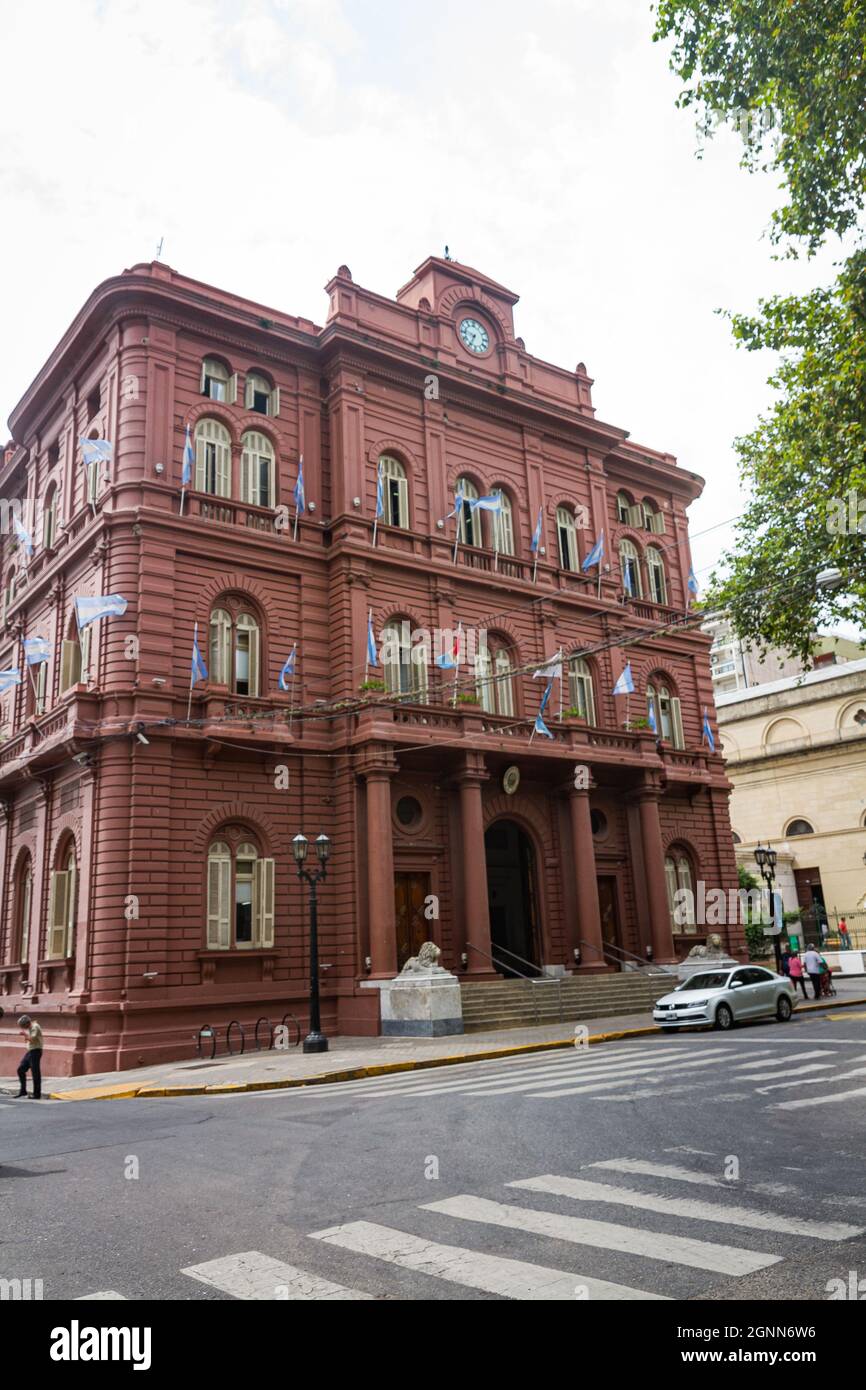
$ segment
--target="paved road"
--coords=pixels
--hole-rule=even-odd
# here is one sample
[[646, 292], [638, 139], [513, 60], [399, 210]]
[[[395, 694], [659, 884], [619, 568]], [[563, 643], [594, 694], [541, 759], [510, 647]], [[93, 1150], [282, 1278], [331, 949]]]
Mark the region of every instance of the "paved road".
[[746, 1027], [728, 1035], [659, 1036], [593, 1048], [301, 1090], [167, 1100], [64, 1103], [0, 1100], [0, 1278], [42, 1278], [46, 1298], [202, 1299], [709, 1298], [827, 1299], [827, 1280], [866, 1276], [866, 1177], [862, 1166], [866, 1125], [866, 1013], [851, 1011]]

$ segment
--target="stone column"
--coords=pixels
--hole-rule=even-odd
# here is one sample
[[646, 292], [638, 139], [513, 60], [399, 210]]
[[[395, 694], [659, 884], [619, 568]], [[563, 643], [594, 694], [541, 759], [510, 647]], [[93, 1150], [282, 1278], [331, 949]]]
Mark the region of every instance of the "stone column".
[[377, 758], [371, 758], [362, 770], [366, 781], [366, 843], [370, 970], [370, 979], [392, 978], [397, 972], [397, 956], [394, 903], [394, 875], [391, 806], [391, 780], [396, 770], [396, 764], [390, 756], [384, 754]]
[[464, 766], [456, 776], [460, 794], [464, 922], [468, 976], [490, 975], [497, 970], [491, 959], [491, 945], [482, 798], [482, 785], [489, 778], [482, 755], [467, 754]]
[[658, 802], [659, 790], [656, 786], [645, 785], [636, 794], [639, 810], [642, 850], [643, 854], [646, 886], [646, 905], [649, 916], [654, 962], [658, 964], [675, 962], [664, 869], [664, 851], [662, 841]]
[[577, 914], [576, 928], [572, 932], [572, 947], [579, 947], [581, 954], [581, 970], [598, 970], [606, 967], [603, 947], [589, 800], [589, 789], [579, 789], [571, 786], [568, 794], [572, 849], [574, 864], [574, 886]]

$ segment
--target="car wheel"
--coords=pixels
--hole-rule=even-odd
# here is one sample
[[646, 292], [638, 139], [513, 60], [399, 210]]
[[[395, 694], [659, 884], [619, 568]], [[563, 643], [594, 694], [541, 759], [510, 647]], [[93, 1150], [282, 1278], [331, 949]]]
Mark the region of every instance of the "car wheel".
[[718, 1007], [716, 1011], [714, 1023], [716, 1028], [723, 1031], [730, 1030], [734, 1024], [734, 1018], [731, 1009], [726, 1004], [722, 1003]]
[[790, 1020], [793, 1011], [790, 999], [786, 995], [781, 995], [778, 1000], [776, 1012], [776, 1016], [779, 1021], [784, 1023]]

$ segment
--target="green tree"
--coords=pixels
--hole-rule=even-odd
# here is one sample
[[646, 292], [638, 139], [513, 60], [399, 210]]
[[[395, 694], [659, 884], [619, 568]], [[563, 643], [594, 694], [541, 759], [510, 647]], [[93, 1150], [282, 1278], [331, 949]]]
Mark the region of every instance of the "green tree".
[[[747, 350], [771, 349], [778, 354], [771, 406], [752, 432], [736, 441], [742, 478], [752, 497], [739, 523], [733, 550], [723, 558], [724, 578], [715, 577], [708, 603], [729, 606], [737, 630], [760, 646], [779, 645], [810, 660], [810, 632], [833, 619], [862, 620], [866, 595], [866, 254], [862, 213], [866, 186], [866, 0], [658, 0], [655, 40], [672, 39], [671, 66], [684, 83], [677, 104], [696, 109], [700, 130], [709, 137], [723, 121], [734, 121], [743, 138], [743, 166], [775, 172], [788, 199], [774, 211], [770, 236], [788, 255], [813, 254], [830, 236], [845, 237], [848, 253], [833, 284], [802, 296], [783, 296], [761, 301], [754, 315], [732, 315], [733, 336]], [[816, 588], [816, 575], [827, 566], [838, 567], [847, 583], [833, 594]]]

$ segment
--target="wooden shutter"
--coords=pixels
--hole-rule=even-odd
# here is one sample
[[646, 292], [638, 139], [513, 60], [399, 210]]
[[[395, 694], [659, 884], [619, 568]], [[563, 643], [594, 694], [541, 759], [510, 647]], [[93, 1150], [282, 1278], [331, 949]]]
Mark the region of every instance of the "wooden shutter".
[[228, 949], [230, 942], [230, 907], [231, 861], [227, 856], [209, 856], [208, 863], [207, 942], [208, 949]]
[[79, 680], [85, 684], [89, 678], [89, 671], [91, 651], [92, 625], [88, 625], [80, 633], [79, 643], [80, 647], [80, 671]]
[[238, 394], [238, 374], [235, 373], [229, 377], [227, 384], [227, 401], [232, 404], [236, 403]]
[[247, 629], [249, 645], [249, 671], [248, 692], [250, 696], [258, 696], [260, 692], [259, 676], [260, 672], [260, 631], [257, 625], [252, 625]]
[[275, 387], [270, 394], [270, 416], [275, 417], [279, 414], [280, 404], [280, 387]]
[[672, 697], [670, 702], [671, 708], [671, 718], [673, 738], [673, 743], [676, 748], [684, 748], [685, 744], [682, 720], [681, 707], [681, 700], [677, 697]]
[[68, 639], [61, 642], [61, 665], [60, 688], [64, 692], [77, 682], [80, 671], [80, 651], [78, 642], [73, 639]]
[[253, 450], [248, 444], [242, 448], [240, 472], [240, 495], [241, 501], [247, 504], [251, 504], [258, 500], [253, 497], [254, 473], [256, 462]]
[[409, 525], [408, 482], [405, 476], [396, 478], [398, 493], [398, 526], [404, 529], [408, 529]]
[[38, 668], [36, 680], [36, 688], [35, 711], [37, 716], [45, 713], [46, 703], [47, 673], [47, 662], [42, 662]]
[[254, 866], [253, 885], [254, 921], [253, 944], [266, 949], [274, 945], [274, 887], [275, 861], [271, 859], [256, 859]]
[[644, 511], [641, 504], [628, 505], [628, 519], [630, 524], [637, 527], [643, 528], [645, 523]]
[[201, 366], [200, 381], [200, 393], [204, 395], [206, 393], [206, 383], [208, 360], [204, 359]]
[[660, 512], [652, 513], [651, 520], [651, 529], [654, 534], [665, 534], [666, 530], [666, 520], [664, 514]]
[[215, 441], [216, 455], [216, 465], [215, 492], [219, 497], [231, 497], [231, 444], [220, 438]]
[[70, 907], [70, 874], [65, 871], [52, 872], [50, 887], [48, 957], [52, 959], [63, 959], [67, 953], [67, 926]]

